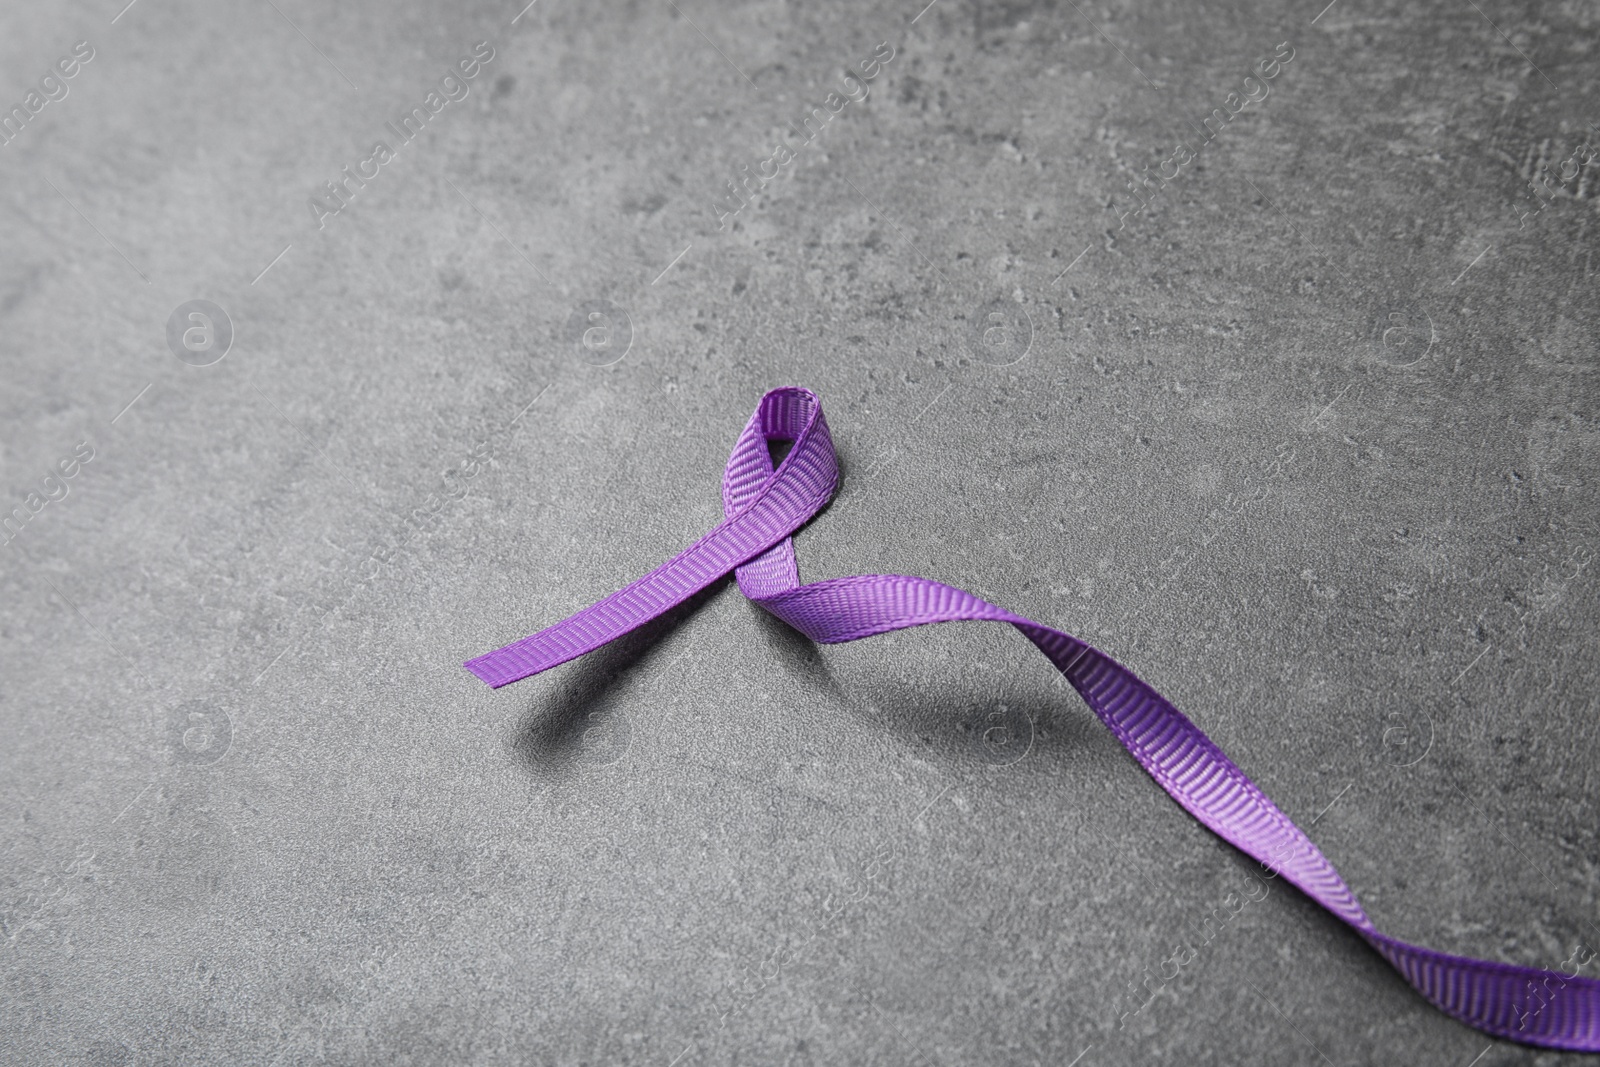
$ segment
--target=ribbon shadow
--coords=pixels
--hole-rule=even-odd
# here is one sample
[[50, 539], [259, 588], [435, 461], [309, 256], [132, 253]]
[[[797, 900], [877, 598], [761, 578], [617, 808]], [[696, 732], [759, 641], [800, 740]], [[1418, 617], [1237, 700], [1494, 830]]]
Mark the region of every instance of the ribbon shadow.
[[514, 753], [527, 768], [543, 775], [558, 776], [581, 767], [614, 762], [625, 754], [632, 733], [620, 708], [616, 707], [618, 690], [628, 682], [628, 672], [649, 662], [661, 641], [733, 581], [729, 575], [707, 587], [670, 611], [552, 674], [559, 687], [553, 695], [538, 697], [524, 709], [511, 745]]

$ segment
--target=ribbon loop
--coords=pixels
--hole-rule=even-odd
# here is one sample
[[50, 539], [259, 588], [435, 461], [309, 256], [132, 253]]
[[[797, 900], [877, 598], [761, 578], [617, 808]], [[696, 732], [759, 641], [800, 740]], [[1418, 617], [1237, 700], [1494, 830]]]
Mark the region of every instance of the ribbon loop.
[[[600, 647], [663, 614], [728, 573], [758, 556], [751, 580], [760, 581], [772, 570], [782, 581], [783, 555], [768, 559], [762, 554], [781, 544], [787, 548], [788, 572], [798, 578], [788, 537], [827, 503], [837, 485], [838, 469], [832, 442], [817, 397], [806, 389], [790, 388], [768, 392], [742, 434], [724, 474], [723, 489], [727, 517], [694, 544], [641, 578], [557, 624], [463, 665], [493, 689], [535, 675]], [[774, 472], [766, 447], [767, 439], [795, 441], [788, 455]]]
[[[780, 477], [772, 464], [769, 446], [777, 441], [794, 443], [779, 468], [783, 481], [811, 494], [816, 506], [804, 508], [806, 521], [831, 498], [838, 481], [837, 459], [818, 398], [808, 390], [789, 388], [768, 392], [735, 444], [724, 473], [722, 488], [725, 516], [730, 521], [752, 504], [757, 496]], [[787, 534], [764, 553], [737, 568], [736, 577], [742, 592], [752, 600], [799, 584], [798, 571], [791, 538]]]
[[[954, 620], [1010, 623], [1044, 653], [1136, 760], [1175, 801], [1209, 829], [1291, 883], [1362, 936], [1427, 999], [1451, 1016], [1486, 1033], [1533, 1046], [1600, 1052], [1600, 981], [1576, 975], [1449, 955], [1399, 941], [1377, 930], [1337, 871], [1316, 846], [1197, 726], [1132, 671], [1078, 638], [1006, 611], [962, 590], [928, 579], [898, 575], [854, 576], [801, 585], [791, 535], [826, 505], [837, 484], [839, 469], [818, 398], [806, 389], [784, 388], [766, 393], [736, 442], [722, 481], [725, 519], [689, 548], [638, 580], [548, 629], [466, 663], [466, 668], [495, 688], [578, 657], [644, 624], [733, 570], [744, 596], [816, 642], [839, 643], [915, 626]], [[774, 469], [768, 445], [792, 440], [789, 454]]]

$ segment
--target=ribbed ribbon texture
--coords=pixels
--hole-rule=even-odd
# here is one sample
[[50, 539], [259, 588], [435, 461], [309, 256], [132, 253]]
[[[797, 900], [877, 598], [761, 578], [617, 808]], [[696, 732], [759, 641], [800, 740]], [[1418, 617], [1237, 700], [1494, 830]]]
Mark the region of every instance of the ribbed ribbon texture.
[[[816, 642], [839, 643], [919, 625], [951, 621], [995, 621], [1014, 626], [1056, 666], [1106, 726], [1171, 797], [1210, 830], [1285, 878], [1356, 931], [1438, 1009], [1483, 1032], [1524, 1044], [1569, 1050], [1600, 1051], [1600, 980], [1565, 973], [1455, 956], [1408, 944], [1378, 932], [1340, 875], [1310, 839], [1184, 715], [1128, 668], [1069, 634], [1020, 617], [960, 589], [922, 578], [894, 575], [845, 577], [801, 586], [791, 536], [828, 502], [838, 483], [838, 464], [819, 400], [808, 390], [790, 387], [767, 393], [736, 442], [722, 481], [725, 518], [699, 540], [643, 577], [556, 625], [464, 664], [490, 687], [500, 687], [583, 655], [661, 615], [733, 570], [743, 595]], [[772, 442], [793, 442], [787, 455], [774, 470], [769, 451]]]

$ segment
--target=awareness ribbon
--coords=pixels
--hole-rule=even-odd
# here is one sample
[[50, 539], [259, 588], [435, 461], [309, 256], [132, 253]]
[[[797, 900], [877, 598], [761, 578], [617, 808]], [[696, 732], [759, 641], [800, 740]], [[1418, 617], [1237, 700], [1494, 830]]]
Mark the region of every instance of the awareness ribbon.
[[[1576, 1051], [1600, 1051], [1600, 981], [1574, 974], [1456, 956], [1404, 943], [1377, 930], [1341, 877], [1310, 839], [1194, 724], [1133, 672], [1077, 638], [996, 607], [967, 592], [931, 580], [894, 574], [845, 577], [801, 585], [791, 536], [830, 500], [838, 481], [837, 459], [818, 398], [807, 389], [788, 387], [767, 392], [734, 446], [723, 477], [724, 519], [684, 551], [636, 581], [547, 629], [465, 663], [465, 668], [494, 688], [534, 675], [594, 650], [663, 614], [733, 570], [744, 596], [818, 643], [841, 643], [914, 626], [947, 621], [1009, 622], [1046, 655], [1129, 752], [1174, 800], [1214, 833], [1279, 874], [1358, 933], [1428, 1000], [1449, 1015], [1488, 1034], [1525, 1044]], [[793, 442], [789, 453], [774, 470], [768, 446], [772, 442]]]

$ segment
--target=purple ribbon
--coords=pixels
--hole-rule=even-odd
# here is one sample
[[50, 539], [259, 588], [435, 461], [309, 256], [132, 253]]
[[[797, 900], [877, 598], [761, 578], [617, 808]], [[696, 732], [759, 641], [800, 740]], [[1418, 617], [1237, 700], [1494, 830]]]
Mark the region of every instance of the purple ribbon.
[[[1010, 613], [959, 589], [922, 578], [894, 575], [847, 577], [800, 585], [791, 536], [830, 500], [839, 480], [836, 456], [818, 398], [808, 390], [790, 387], [767, 392], [735, 444], [722, 481], [725, 518], [699, 540], [643, 577], [556, 625], [465, 663], [466, 669], [496, 689], [581, 656], [656, 618], [733, 570], [744, 596], [818, 643], [845, 642], [918, 625], [951, 621], [1009, 622], [1046, 655], [1130, 753], [1174, 800], [1213, 832], [1284, 878], [1356, 931], [1435, 1006], [1468, 1025], [1495, 1036], [1534, 1046], [1600, 1052], [1600, 981], [1575, 974], [1460, 957], [1408, 944], [1378, 932], [1336, 870], [1306, 835], [1186, 717], [1129, 669], [1073, 636]], [[792, 449], [774, 471], [768, 448], [770, 442], [793, 442]]]

